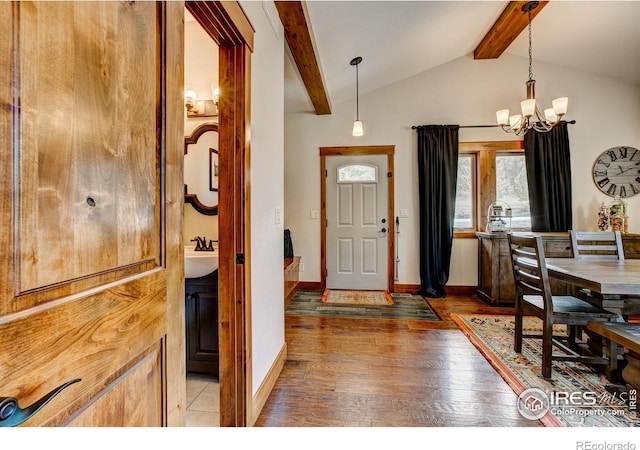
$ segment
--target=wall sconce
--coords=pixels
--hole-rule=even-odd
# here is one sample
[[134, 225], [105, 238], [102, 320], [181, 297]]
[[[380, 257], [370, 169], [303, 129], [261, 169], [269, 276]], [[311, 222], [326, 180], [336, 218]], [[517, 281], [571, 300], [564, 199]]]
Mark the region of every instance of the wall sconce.
[[212, 92], [213, 96], [213, 102], [214, 102], [216, 106], [216, 110], [218, 108], [219, 98], [220, 91], [218, 87], [214, 87], [214, 85], [211, 85]]
[[214, 100], [197, 100], [197, 91], [193, 88], [189, 86], [185, 88], [185, 106], [187, 110], [187, 117], [191, 118], [204, 117], [213, 117], [218, 116], [218, 107], [219, 89], [212, 87], [212, 93], [214, 96]]
[[187, 111], [191, 111], [194, 107], [197, 96], [197, 92], [194, 87], [188, 86], [185, 89], [185, 104]]

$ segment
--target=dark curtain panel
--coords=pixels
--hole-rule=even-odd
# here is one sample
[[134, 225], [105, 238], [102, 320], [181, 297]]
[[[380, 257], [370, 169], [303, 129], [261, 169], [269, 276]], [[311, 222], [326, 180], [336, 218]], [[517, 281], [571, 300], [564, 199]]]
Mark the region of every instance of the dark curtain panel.
[[458, 134], [459, 126], [455, 125], [444, 126], [430, 125], [417, 128], [418, 144], [419, 201], [420, 207], [420, 261], [421, 295], [432, 298], [440, 298], [446, 296], [444, 287], [448, 280], [450, 265], [456, 192], [458, 156]]
[[532, 224], [532, 231], [543, 232], [563, 232], [572, 229], [572, 201], [570, 151], [568, 134], [566, 122], [562, 122], [548, 132], [543, 133], [532, 130], [525, 135], [524, 142], [526, 167]]

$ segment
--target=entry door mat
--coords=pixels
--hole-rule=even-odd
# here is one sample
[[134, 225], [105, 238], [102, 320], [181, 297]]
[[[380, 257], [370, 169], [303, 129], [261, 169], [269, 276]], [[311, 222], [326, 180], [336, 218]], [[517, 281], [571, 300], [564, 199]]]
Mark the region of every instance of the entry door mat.
[[394, 304], [391, 295], [388, 291], [375, 291], [353, 290], [332, 290], [326, 289], [322, 296], [321, 301], [322, 303], [331, 304], [338, 304], [364, 306], [388, 306]]
[[363, 318], [398, 319], [407, 319], [425, 321], [437, 321], [441, 320], [422, 296], [409, 294], [391, 294], [393, 305], [375, 306], [332, 304], [322, 303], [323, 292], [300, 290], [294, 296], [286, 307], [285, 314], [290, 315], [298, 315], [344, 317]]
[[[524, 339], [522, 353], [518, 354], [513, 349], [515, 316], [501, 315], [453, 314], [449, 316], [513, 390], [525, 402], [527, 397], [533, 400], [541, 398], [544, 405], [537, 410], [537, 415], [543, 415], [538, 419], [546, 426], [575, 427], [640, 427], [640, 415], [633, 406], [629, 407], [627, 396], [614, 395], [606, 391], [607, 379], [590, 366], [578, 362], [552, 361], [552, 378], [548, 381], [541, 376], [541, 339]], [[523, 325], [525, 334], [540, 334], [542, 321], [533, 317], [525, 317]], [[566, 394], [571, 399], [568, 405], [564, 400], [553, 402], [549, 399]], [[554, 352], [561, 352], [556, 347]]]

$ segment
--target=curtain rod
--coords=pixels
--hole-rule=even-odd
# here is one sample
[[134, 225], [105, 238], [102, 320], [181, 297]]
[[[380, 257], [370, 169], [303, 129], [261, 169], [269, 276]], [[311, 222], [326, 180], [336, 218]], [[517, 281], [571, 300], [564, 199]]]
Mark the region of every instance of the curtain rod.
[[[460, 125], [459, 128], [486, 128], [501, 127], [501, 125], [496, 124], [494, 125]], [[421, 127], [430, 126], [428, 125], [415, 125], [410, 128], [412, 129], [416, 129]], [[574, 124], [576, 123], [575, 119], [570, 121], [566, 121], [567, 124]]]

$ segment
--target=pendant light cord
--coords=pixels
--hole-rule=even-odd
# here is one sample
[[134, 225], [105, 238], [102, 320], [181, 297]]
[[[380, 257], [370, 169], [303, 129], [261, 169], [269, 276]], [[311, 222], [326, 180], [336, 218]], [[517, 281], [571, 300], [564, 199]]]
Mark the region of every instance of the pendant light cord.
[[358, 69], [358, 65], [360, 64], [356, 64], [356, 110], [357, 108], [356, 120], [359, 120], [359, 84], [358, 79], [359, 81]]

